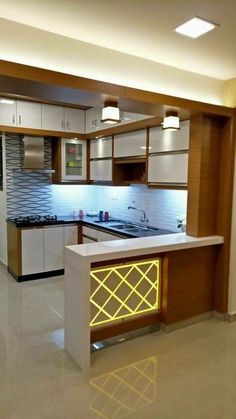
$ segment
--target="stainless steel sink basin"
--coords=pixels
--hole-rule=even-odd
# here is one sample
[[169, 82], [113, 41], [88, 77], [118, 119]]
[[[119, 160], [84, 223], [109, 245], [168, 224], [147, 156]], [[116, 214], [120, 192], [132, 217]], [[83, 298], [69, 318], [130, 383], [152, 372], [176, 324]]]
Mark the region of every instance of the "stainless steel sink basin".
[[125, 230], [129, 230], [135, 228], [136, 228], [136, 226], [132, 224], [126, 223], [128, 224], [124, 223], [126, 224], [114, 224], [110, 227], [116, 228], [114, 229]]

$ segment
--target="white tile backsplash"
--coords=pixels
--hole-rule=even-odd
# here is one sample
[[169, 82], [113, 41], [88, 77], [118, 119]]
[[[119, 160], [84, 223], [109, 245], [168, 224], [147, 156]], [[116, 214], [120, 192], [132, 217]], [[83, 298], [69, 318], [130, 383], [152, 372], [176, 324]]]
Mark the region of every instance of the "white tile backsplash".
[[143, 213], [133, 210], [128, 210], [128, 206], [134, 206], [140, 208], [146, 212], [150, 225], [178, 232], [176, 217], [183, 216], [186, 214], [187, 202], [187, 191], [149, 189], [144, 185], [123, 187], [119, 187], [92, 185], [52, 185], [52, 199], [53, 213], [59, 215], [72, 215], [74, 209], [83, 209], [85, 214], [88, 211], [108, 211], [112, 217], [139, 223]]

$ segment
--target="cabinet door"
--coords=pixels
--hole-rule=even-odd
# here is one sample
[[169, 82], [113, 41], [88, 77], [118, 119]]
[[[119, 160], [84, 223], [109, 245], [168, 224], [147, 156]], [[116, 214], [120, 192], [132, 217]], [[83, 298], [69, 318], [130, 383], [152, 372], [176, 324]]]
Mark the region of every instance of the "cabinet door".
[[22, 250], [22, 275], [26, 275], [31, 274], [44, 272], [44, 250], [43, 229], [38, 228], [33, 229], [27, 229], [21, 231]]
[[0, 98], [0, 123], [1, 125], [12, 126], [16, 126], [16, 100], [12, 100], [4, 98]]
[[52, 130], [57, 131], [64, 131], [64, 110], [62, 107], [58, 106], [49, 105], [43, 104], [42, 107], [42, 129]]
[[106, 137], [104, 138], [94, 139], [90, 141], [90, 158], [99, 158], [112, 157], [112, 137]]
[[61, 139], [62, 155], [62, 181], [70, 181], [81, 180], [86, 179], [86, 143], [85, 141], [69, 139]]
[[96, 241], [87, 237], [85, 237], [83, 236], [82, 242], [83, 244], [88, 243], [96, 243]]
[[145, 155], [146, 153], [146, 141], [147, 137], [146, 130], [139, 130], [141, 131], [136, 131], [123, 134], [117, 135], [114, 136], [114, 157], [136, 156]]
[[162, 130], [162, 127], [158, 126], [159, 127], [150, 128], [149, 135], [149, 153], [160, 152], [164, 152], [182, 150], [187, 150], [189, 147], [189, 121], [185, 121], [180, 123], [181, 130], [173, 131]]
[[82, 133], [86, 132], [85, 131], [85, 111], [79, 109], [69, 108], [64, 108], [64, 112], [65, 130], [69, 132]]
[[97, 240], [98, 238], [98, 231], [97, 229], [84, 226], [82, 228], [82, 234], [87, 236], [91, 238], [92, 239]]
[[93, 160], [95, 161], [90, 161], [90, 179], [96, 181], [111, 181], [112, 179], [112, 160]]
[[17, 126], [30, 128], [41, 129], [42, 127], [42, 105], [38, 103], [29, 102], [25, 101], [17, 100]]
[[188, 153], [179, 154], [160, 155], [152, 156], [148, 157], [148, 182], [167, 183], [180, 183], [187, 184], [188, 168]]
[[118, 237], [114, 235], [100, 231], [98, 231], [98, 242], [106, 241], [119, 240], [122, 238], [120, 237]]
[[44, 270], [45, 272], [62, 269], [64, 268], [64, 230], [63, 225], [59, 227], [48, 227], [44, 228], [44, 236], [43, 234], [44, 242]]
[[78, 244], [78, 226], [76, 225], [68, 225], [64, 226], [64, 246], [68, 246]]

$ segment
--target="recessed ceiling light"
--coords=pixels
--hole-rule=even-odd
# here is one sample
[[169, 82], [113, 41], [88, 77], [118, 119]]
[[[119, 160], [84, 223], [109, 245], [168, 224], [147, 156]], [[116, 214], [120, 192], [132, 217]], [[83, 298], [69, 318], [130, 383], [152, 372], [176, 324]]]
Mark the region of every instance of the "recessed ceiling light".
[[192, 38], [196, 38], [212, 30], [217, 26], [220, 26], [216, 24], [205, 20], [198, 17], [195, 17], [190, 20], [176, 28], [175, 31], [179, 33]]

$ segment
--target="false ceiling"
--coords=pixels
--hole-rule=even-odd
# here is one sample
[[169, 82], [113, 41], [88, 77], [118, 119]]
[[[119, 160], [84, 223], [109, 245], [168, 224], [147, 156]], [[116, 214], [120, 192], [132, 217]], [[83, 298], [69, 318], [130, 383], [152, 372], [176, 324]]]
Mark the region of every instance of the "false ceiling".
[[[236, 31], [235, 19], [236, 13], [236, 0], [230, 0], [101, 0], [7, 0], [0, 0], [0, 17], [71, 38], [87, 42], [182, 69], [224, 80], [236, 77], [236, 51], [235, 47]], [[199, 16], [221, 25], [213, 31], [197, 39], [191, 39], [175, 33], [173, 29], [194, 16]]]

